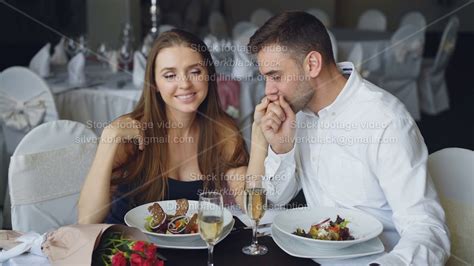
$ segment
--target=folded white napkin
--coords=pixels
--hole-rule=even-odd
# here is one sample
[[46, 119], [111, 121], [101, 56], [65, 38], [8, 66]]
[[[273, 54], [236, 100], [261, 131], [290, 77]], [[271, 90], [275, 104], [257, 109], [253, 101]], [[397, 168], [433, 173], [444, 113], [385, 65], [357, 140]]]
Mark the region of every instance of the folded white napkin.
[[153, 38], [151, 34], [148, 34], [144, 39], [143, 44], [141, 50], [142, 54], [146, 56], [147, 56], [151, 49], [153, 44]]
[[85, 67], [85, 59], [84, 54], [80, 53], [78, 54], [72, 58], [68, 64], [68, 71], [69, 83], [75, 85], [83, 85], [86, 81], [84, 69]]
[[134, 85], [138, 88], [140, 88], [143, 86], [145, 74], [146, 64], [146, 58], [141, 52], [137, 51], [134, 53], [133, 70], [133, 81]]
[[30, 69], [37, 74], [42, 77], [46, 77], [49, 76], [50, 72], [50, 50], [51, 44], [49, 43], [39, 50], [39, 51], [31, 60], [29, 66]]
[[63, 65], [67, 64], [68, 59], [64, 48], [65, 42], [65, 37], [62, 37], [58, 44], [55, 46], [53, 56], [52, 54], [51, 60], [51, 64], [59, 65]]
[[107, 54], [108, 62], [112, 72], [114, 73], [118, 72], [119, 67], [118, 56], [119, 56], [118, 51], [109, 51]]
[[29, 252], [36, 255], [46, 257], [46, 255], [41, 251], [41, 246], [45, 239], [45, 235], [40, 235], [37, 233], [31, 232], [21, 236], [16, 239], [16, 241], [21, 243], [7, 251], [0, 252], [0, 264], [6, 261], [11, 258], [16, 257], [26, 252]]

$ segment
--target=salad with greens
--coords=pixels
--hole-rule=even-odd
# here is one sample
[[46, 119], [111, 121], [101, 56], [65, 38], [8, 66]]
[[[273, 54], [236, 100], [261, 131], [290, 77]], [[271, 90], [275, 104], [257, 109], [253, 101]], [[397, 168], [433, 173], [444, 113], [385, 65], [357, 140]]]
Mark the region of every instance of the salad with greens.
[[298, 236], [320, 240], [339, 241], [353, 240], [356, 239], [352, 236], [348, 227], [349, 221], [340, 217], [339, 214], [334, 222], [329, 218], [328, 218], [317, 224], [311, 226], [307, 234], [304, 229], [298, 228], [296, 230], [293, 234]]

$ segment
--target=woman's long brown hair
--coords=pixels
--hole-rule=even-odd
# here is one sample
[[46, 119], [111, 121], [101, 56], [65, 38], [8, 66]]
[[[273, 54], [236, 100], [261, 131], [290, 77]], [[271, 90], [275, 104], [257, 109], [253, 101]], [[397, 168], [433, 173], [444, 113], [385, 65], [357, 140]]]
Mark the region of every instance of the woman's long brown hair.
[[[145, 137], [151, 140], [156, 139], [167, 139], [168, 133], [167, 127], [158, 125], [165, 125], [168, 120], [165, 109], [166, 105], [156, 88], [155, 75], [155, 63], [157, 56], [162, 49], [175, 46], [181, 46], [191, 48], [200, 54], [208, 70], [208, 95], [198, 108], [196, 117], [199, 128], [198, 153], [197, 158], [200, 171], [203, 176], [204, 190], [221, 190], [226, 188], [225, 174], [229, 169], [247, 165], [249, 158], [243, 139], [233, 119], [222, 110], [218, 98], [216, 75], [215, 67], [210, 53], [206, 45], [197, 37], [185, 31], [175, 29], [164, 33], [156, 40], [148, 56], [145, 74], [143, 93], [135, 109], [128, 115], [132, 118], [140, 121], [145, 125], [154, 125], [145, 129]], [[120, 167], [124, 175], [112, 178], [112, 186], [123, 184], [131, 184], [133, 189], [131, 193], [136, 204], [140, 204], [163, 199], [167, 192], [169, 167], [168, 155], [170, 151], [167, 142], [159, 142], [146, 145], [143, 151], [135, 153], [128, 162]], [[224, 147], [230, 140], [235, 146], [232, 156], [225, 154]], [[233, 136], [225, 135], [225, 132], [235, 132]]]

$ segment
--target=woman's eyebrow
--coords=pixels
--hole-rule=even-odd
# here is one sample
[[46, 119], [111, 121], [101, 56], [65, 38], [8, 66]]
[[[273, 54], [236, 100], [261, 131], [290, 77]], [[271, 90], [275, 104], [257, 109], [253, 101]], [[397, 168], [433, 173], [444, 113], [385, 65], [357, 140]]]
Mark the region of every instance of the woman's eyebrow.
[[[160, 72], [170, 71], [174, 71], [177, 69], [174, 67], [167, 67], [163, 68]], [[198, 62], [200, 63], [196, 63], [188, 66], [185, 68], [188, 69], [198, 66], [202, 66], [201, 67], [203, 66], [202, 62]]]

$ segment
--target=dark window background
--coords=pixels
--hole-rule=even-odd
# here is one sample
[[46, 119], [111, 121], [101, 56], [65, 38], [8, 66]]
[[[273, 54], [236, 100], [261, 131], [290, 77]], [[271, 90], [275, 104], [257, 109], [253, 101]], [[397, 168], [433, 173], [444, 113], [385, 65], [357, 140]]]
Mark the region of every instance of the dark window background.
[[[0, 71], [12, 65], [27, 65], [32, 56], [47, 42], [51, 42], [53, 46], [59, 41], [60, 37], [57, 32], [70, 36], [76, 36], [86, 32], [86, 1], [80, 0], [7, 0], [6, 4], [0, 3]], [[14, 6], [14, 9], [8, 6], [9, 5]]]

